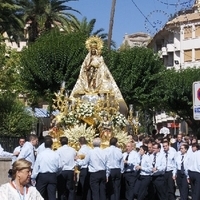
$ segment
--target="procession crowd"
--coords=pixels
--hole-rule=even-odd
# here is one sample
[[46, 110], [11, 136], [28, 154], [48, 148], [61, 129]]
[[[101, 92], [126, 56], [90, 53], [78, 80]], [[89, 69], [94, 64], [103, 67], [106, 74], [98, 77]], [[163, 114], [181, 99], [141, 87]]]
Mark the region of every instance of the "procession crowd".
[[4, 151], [0, 147], [0, 155], [13, 157], [12, 169], [10, 170], [11, 182], [4, 184], [0, 187], [0, 199], [9, 200], [43, 200], [41, 199], [50, 200], [75, 200], [76, 189], [75, 184], [79, 183], [81, 190], [81, 200], [118, 200], [122, 199], [131, 200], [175, 200], [176, 183], [180, 192], [180, 200], [188, 200], [189, 185], [191, 185], [192, 195], [192, 200], [200, 200], [200, 153], [197, 138], [185, 136], [178, 134], [175, 141], [171, 140], [170, 135], [164, 137], [160, 134], [152, 136], [134, 135], [130, 135], [130, 140], [126, 145], [125, 152], [116, 146], [118, 141], [116, 137], [110, 138], [110, 146], [104, 149], [100, 148], [101, 142], [101, 138], [94, 138], [93, 143], [93, 148], [88, 146], [85, 137], [78, 138], [80, 148], [78, 152], [73, 148], [69, 146], [67, 137], [60, 137], [61, 146], [56, 151], [52, 150], [53, 142], [51, 136], [46, 136], [43, 143], [36, 149], [38, 142], [38, 137], [32, 133], [27, 140], [20, 138], [19, 145], [12, 154]]

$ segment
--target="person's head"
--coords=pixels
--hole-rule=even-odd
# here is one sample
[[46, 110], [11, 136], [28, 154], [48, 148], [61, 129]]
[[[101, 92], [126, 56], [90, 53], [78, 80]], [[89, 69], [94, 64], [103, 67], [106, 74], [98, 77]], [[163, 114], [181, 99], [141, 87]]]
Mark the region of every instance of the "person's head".
[[95, 43], [91, 44], [90, 48], [91, 46], [91, 53], [92, 55], [96, 55], [97, 53], [97, 45], [98, 44]]
[[28, 141], [34, 146], [37, 146], [38, 142], [38, 136], [34, 134], [30, 134], [28, 137]]
[[68, 138], [66, 137], [61, 137], [60, 140], [61, 145], [64, 146], [62, 145], [67, 145], [68, 143]]
[[180, 150], [181, 154], [185, 154], [188, 150], [189, 147], [188, 144], [185, 143], [180, 146]]
[[133, 149], [133, 143], [132, 142], [128, 142], [126, 145], [126, 149], [127, 153], [130, 153]]
[[114, 137], [113, 136], [110, 140], [110, 145], [116, 146], [118, 141], [118, 139]]
[[166, 153], [169, 149], [169, 142], [167, 141], [165, 141], [161, 144], [163, 144], [163, 148]]
[[52, 138], [48, 137], [50, 138], [46, 138], [44, 141], [44, 144], [45, 148], [51, 148], [53, 144], [53, 142]]
[[25, 138], [24, 137], [20, 137], [19, 140], [19, 145], [22, 147], [23, 146], [25, 142]]
[[177, 136], [177, 140], [178, 142], [182, 142], [182, 138], [183, 138], [182, 134], [178, 134]]
[[198, 150], [199, 150], [199, 145], [196, 143], [192, 143], [192, 151], [194, 152]]
[[163, 137], [160, 135], [158, 135], [155, 140], [155, 142], [160, 144], [161, 142], [162, 144]]
[[14, 180], [20, 184], [24, 186], [30, 182], [31, 174], [31, 169], [32, 163], [24, 159], [20, 159], [16, 161], [15, 161], [12, 166], [12, 180]]
[[100, 147], [101, 143], [101, 139], [99, 138], [95, 138], [93, 141], [93, 146], [96, 147]]
[[108, 116], [106, 115], [104, 115], [103, 118], [104, 121], [108, 121]]
[[140, 142], [142, 142], [144, 138], [144, 135], [140, 135], [138, 138]]
[[82, 136], [82, 137], [79, 138], [79, 141], [80, 145], [88, 144], [87, 143], [87, 142], [86, 138]]
[[153, 129], [152, 132], [152, 136], [155, 136], [157, 134], [157, 130], [155, 129]]
[[153, 152], [154, 154], [160, 152], [161, 147], [160, 143], [155, 143], [153, 146]]
[[143, 145], [141, 146], [140, 147], [139, 153], [141, 156], [147, 153], [148, 151], [148, 147], [144, 145]]
[[133, 138], [132, 134], [129, 134], [128, 136], [128, 140], [129, 142], [133, 142]]
[[137, 135], [133, 135], [132, 137], [135, 142], [138, 142], [138, 136]]
[[194, 144], [198, 143], [198, 141], [197, 137], [194, 136], [191, 141], [192, 144]]
[[153, 144], [152, 143], [148, 143], [148, 153], [151, 154], [153, 153]]
[[143, 141], [143, 145], [148, 146], [149, 140], [149, 138], [144, 138]]
[[185, 136], [184, 138], [184, 142], [188, 144], [190, 144], [190, 140], [189, 136]]

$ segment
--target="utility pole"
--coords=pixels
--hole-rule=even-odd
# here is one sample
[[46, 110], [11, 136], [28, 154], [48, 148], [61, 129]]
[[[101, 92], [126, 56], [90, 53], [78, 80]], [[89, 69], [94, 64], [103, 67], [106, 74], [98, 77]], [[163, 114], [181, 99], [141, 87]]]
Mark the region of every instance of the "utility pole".
[[112, 0], [112, 4], [110, 16], [109, 30], [108, 35], [108, 49], [110, 52], [111, 47], [112, 33], [114, 21], [114, 17], [116, 4], [116, 0]]

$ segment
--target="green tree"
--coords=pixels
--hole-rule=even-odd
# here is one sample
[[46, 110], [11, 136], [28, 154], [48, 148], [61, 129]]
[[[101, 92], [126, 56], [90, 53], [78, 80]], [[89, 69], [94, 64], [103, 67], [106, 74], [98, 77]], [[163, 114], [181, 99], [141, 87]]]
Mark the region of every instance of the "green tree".
[[22, 103], [16, 99], [16, 95], [11, 94], [13, 93], [6, 92], [0, 94], [0, 102], [1, 106], [0, 109], [0, 135], [9, 136], [24, 136], [28, 134], [32, 131], [33, 125], [36, 121], [36, 118], [34, 117], [27, 111]]
[[16, 0], [1, 0], [0, 3], [0, 32], [1, 34], [5, 32], [7, 32], [8, 36], [13, 38], [16, 39], [19, 37], [19, 32], [21, 32], [22, 34], [23, 21], [22, 21], [20, 16], [19, 11], [21, 7], [18, 5], [17, 4]]
[[171, 111], [175, 113], [182, 118], [187, 122], [189, 127], [193, 130], [194, 133], [200, 133], [200, 128], [199, 130], [200, 122], [193, 119], [193, 111], [192, 107], [193, 103], [192, 96], [192, 86], [193, 82], [198, 81], [200, 80], [200, 69], [193, 67], [195, 68], [189, 68], [182, 70], [178, 71], [172, 70], [165, 70], [160, 76], [160, 81], [158, 93], [161, 99], [163, 104], [162, 109], [166, 111]]
[[[77, 32], [81, 32], [87, 35], [88, 37], [94, 35], [99, 37], [103, 40], [105, 45], [107, 46], [108, 44], [108, 35], [107, 33], [103, 33], [104, 29], [102, 28], [99, 29], [94, 31], [95, 23], [96, 23], [96, 19], [93, 19], [88, 22], [86, 17], [84, 17], [80, 22], [77, 18], [73, 18], [71, 21], [71, 26], [74, 28], [68, 27], [70, 28], [66, 31], [69, 33]], [[111, 44], [113, 48], [116, 48], [116, 43], [112, 40], [111, 39]]]
[[53, 93], [57, 91], [60, 87], [61, 81], [66, 81], [66, 88], [72, 89], [78, 77], [79, 73], [80, 67], [88, 51], [85, 48], [85, 41], [87, 37], [85, 34], [79, 33], [74, 33], [66, 35], [60, 32], [55, 30], [41, 37], [34, 43], [22, 52], [21, 63], [21, 69], [20, 73], [22, 82], [23, 82], [26, 89], [35, 96], [39, 96], [45, 98], [49, 101], [51, 101]]
[[8, 46], [7, 48], [5, 44], [2, 39], [0, 43], [0, 68], [1, 72], [0, 77], [0, 87], [1, 91], [7, 91], [18, 94], [22, 91], [23, 91], [22, 85], [20, 81], [19, 68], [20, 68], [19, 64], [20, 58], [20, 53], [15, 50], [11, 50]]
[[40, 34], [46, 30], [51, 30], [52, 26], [64, 29], [66, 26], [70, 26], [70, 20], [74, 18], [75, 16], [69, 12], [71, 12], [71, 11], [79, 13], [80, 12], [66, 5], [69, 1], [73, 1], [71, 0], [51, 0], [53, 1], [47, 0], [33, 0], [29, 1], [25, 0], [19, 0], [20, 5], [22, 6], [22, 10], [21, 10], [24, 20], [27, 24], [26, 29], [28, 33], [29, 41], [33, 42]]
[[104, 57], [106, 62], [110, 69], [123, 95], [127, 104], [133, 104], [142, 108], [152, 108], [157, 105], [159, 101], [159, 97], [157, 95], [157, 87], [159, 84], [159, 73], [163, 71], [164, 67], [161, 62], [157, 55], [155, 55], [153, 51], [149, 49], [142, 47], [134, 47], [136, 48], [126, 49], [122, 51], [112, 51], [111, 54], [105, 53]]

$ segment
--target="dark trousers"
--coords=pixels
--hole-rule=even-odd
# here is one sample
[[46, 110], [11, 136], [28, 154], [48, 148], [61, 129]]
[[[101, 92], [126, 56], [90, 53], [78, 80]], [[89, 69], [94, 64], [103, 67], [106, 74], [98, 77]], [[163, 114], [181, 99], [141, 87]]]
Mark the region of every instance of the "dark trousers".
[[182, 200], [186, 200], [188, 199], [189, 187], [187, 180], [187, 178], [185, 174], [181, 173], [181, 172], [179, 169], [177, 172], [177, 178], [176, 180], [178, 188], [180, 192], [180, 199]]
[[137, 196], [137, 200], [144, 200], [147, 195], [148, 188], [150, 183], [151, 183], [151, 176], [148, 176], [140, 175], [136, 183], [137, 186], [137, 184], [139, 185], [138, 190]]
[[57, 187], [58, 193], [58, 200], [64, 200], [66, 198], [68, 200], [74, 200], [75, 196], [74, 177], [74, 171], [70, 170], [63, 170], [61, 174], [58, 177], [58, 183]]
[[92, 200], [106, 200], [106, 171], [104, 170], [99, 170], [101, 171], [94, 172], [90, 172], [90, 186], [92, 193]]
[[107, 184], [108, 188], [107, 186], [109, 200], [120, 200], [120, 194], [121, 178], [121, 169], [112, 169], [111, 168], [110, 173], [109, 179]]
[[150, 185], [149, 183], [147, 194], [148, 192], [146, 199], [144, 200], [159, 200], [158, 196], [156, 192], [156, 190], [154, 186], [152, 180], [152, 176], [151, 178]]
[[56, 200], [56, 190], [57, 178], [56, 173], [39, 173], [36, 180], [36, 188], [40, 193], [42, 197], [46, 200]]
[[135, 194], [134, 188], [135, 186], [138, 175], [138, 172], [134, 171], [130, 172], [126, 172], [124, 173], [125, 185], [125, 196], [126, 200], [132, 200], [134, 198]]
[[173, 176], [172, 171], [166, 171], [164, 175], [165, 183], [167, 191], [167, 194], [168, 200], [173, 200], [177, 199], [175, 197], [175, 183], [172, 177]]
[[81, 169], [80, 170], [79, 181], [81, 185], [82, 199], [83, 200], [91, 200], [91, 191], [89, 182], [90, 178], [90, 173], [88, 172], [88, 168], [83, 168]]
[[192, 195], [192, 200], [200, 200], [200, 173], [192, 171], [188, 171], [189, 176], [191, 185]]
[[159, 175], [157, 176], [152, 176], [152, 181], [153, 187], [154, 187], [157, 194], [159, 200], [168, 200], [167, 196], [167, 192], [165, 186], [165, 184], [164, 175]]

